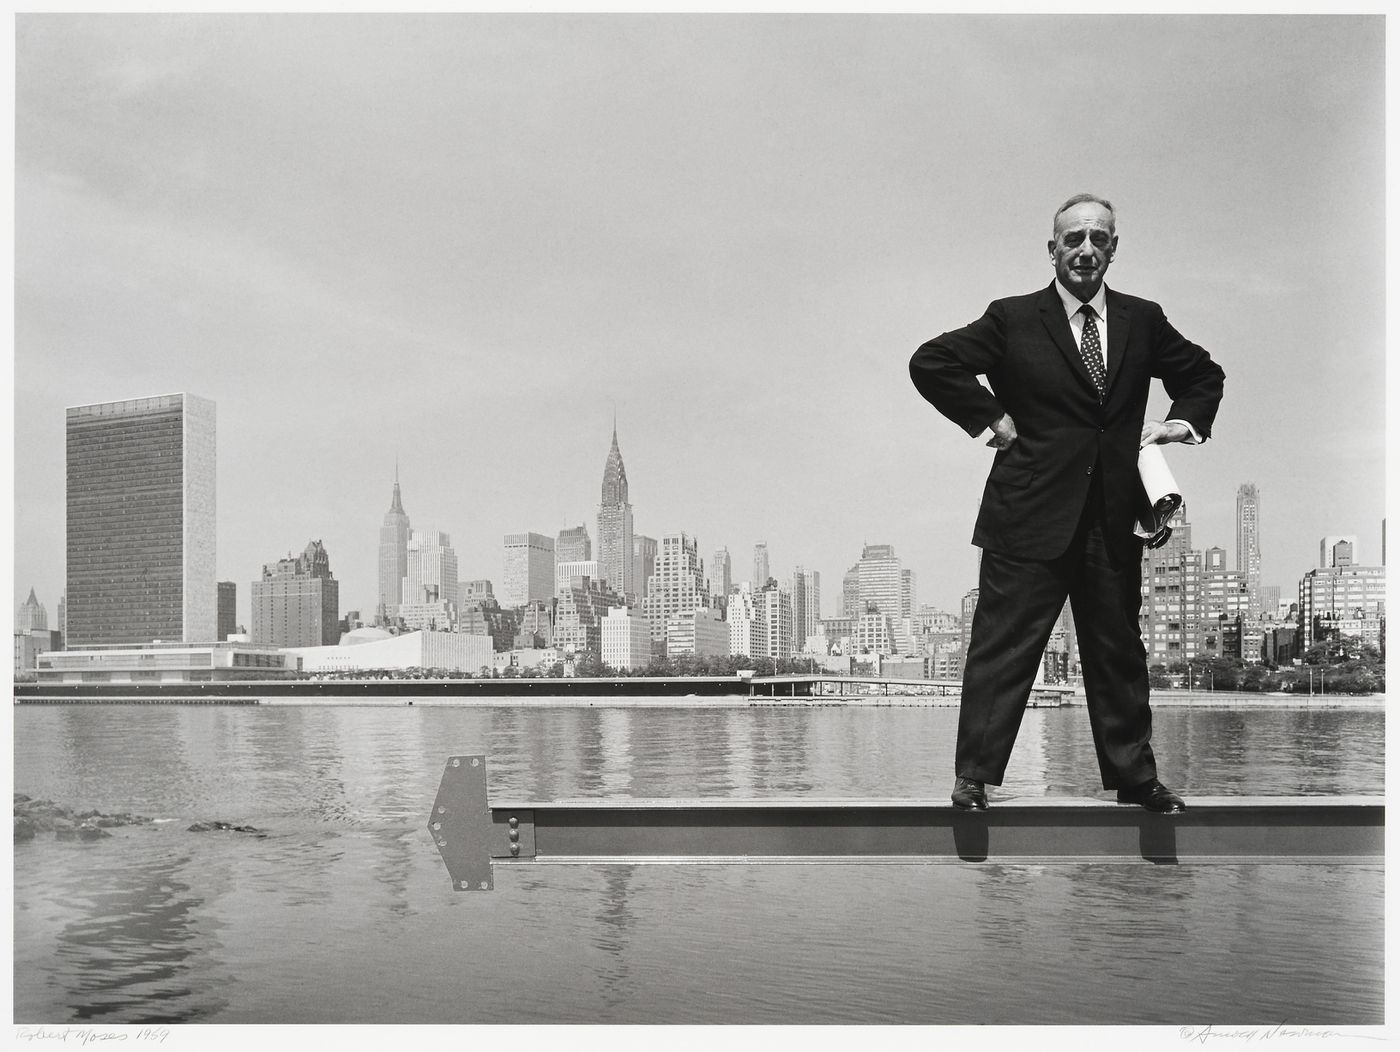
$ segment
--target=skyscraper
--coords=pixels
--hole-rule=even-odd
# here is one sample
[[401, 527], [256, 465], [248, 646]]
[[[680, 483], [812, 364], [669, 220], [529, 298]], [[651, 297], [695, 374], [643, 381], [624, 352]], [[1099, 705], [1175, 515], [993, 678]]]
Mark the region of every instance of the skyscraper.
[[664, 640], [667, 619], [675, 615], [689, 613], [709, 606], [709, 594], [705, 583], [703, 565], [698, 555], [698, 541], [682, 532], [665, 536], [661, 542], [649, 591], [642, 601], [642, 610], [650, 620], [652, 641]]
[[27, 600], [17, 607], [14, 631], [24, 633], [47, 630], [48, 626], [47, 610], [38, 600], [34, 589], [32, 587]]
[[407, 548], [406, 566], [400, 601], [404, 604], [456, 604], [458, 600], [458, 560], [449, 535], [440, 531], [427, 529], [415, 529], [410, 532]]
[[797, 652], [804, 649], [808, 638], [820, 633], [820, 572], [799, 566], [793, 572], [791, 595], [793, 610], [793, 651]]
[[557, 536], [555, 548], [555, 557], [557, 563], [584, 561], [592, 559], [592, 543], [585, 524], [562, 530]]
[[1248, 617], [1257, 618], [1261, 611], [1260, 546], [1259, 535], [1260, 519], [1259, 495], [1257, 487], [1252, 482], [1239, 485], [1237, 493], [1236, 522], [1236, 569], [1242, 572], [1247, 592], [1249, 606]]
[[714, 553], [710, 568], [709, 585], [712, 596], [727, 597], [732, 589], [732, 579], [731, 558], [726, 547], [719, 547]]
[[633, 514], [629, 499], [628, 480], [618, 444], [615, 424], [610, 450], [605, 464], [597, 522], [597, 558], [600, 574], [614, 593], [623, 597], [637, 594], [633, 575]]
[[760, 605], [750, 583], [742, 583], [738, 592], [731, 596], [727, 612], [727, 621], [729, 628], [729, 647], [731, 655], [755, 657], [763, 655], [767, 639], [767, 634]]
[[403, 508], [397, 469], [397, 464], [391, 506], [384, 518], [380, 531], [379, 554], [379, 579], [377, 620], [386, 623], [396, 620], [398, 607], [402, 600], [403, 580], [407, 573], [407, 552], [410, 529], [410, 521]]
[[841, 615], [844, 618], [859, 618], [865, 611], [861, 603], [860, 580], [860, 564], [858, 561], [843, 575]]
[[1357, 535], [1330, 535], [1323, 538], [1320, 544], [1318, 568], [1329, 568], [1350, 565], [1357, 561]]
[[766, 542], [759, 542], [754, 546], [753, 563], [753, 574], [752, 585], [755, 592], [761, 591], [766, 584], [770, 576], [770, 568], [768, 550]]
[[66, 437], [67, 473], [66, 627], [69, 647], [166, 641], [211, 642], [216, 636], [215, 539], [216, 508], [215, 407], [213, 401], [182, 393], [67, 408]]
[[635, 590], [639, 598], [648, 595], [650, 578], [655, 571], [658, 550], [657, 539], [637, 534], [633, 536], [633, 578]]
[[554, 595], [556, 584], [556, 552], [554, 539], [544, 535], [529, 532], [504, 535], [503, 575], [499, 598], [501, 605], [511, 608], [523, 606], [532, 601], [547, 601]]
[[601, 654], [602, 622], [609, 609], [625, 605], [620, 597], [603, 583], [586, 578], [573, 578], [568, 585], [559, 590], [555, 615], [553, 645], [567, 652]]
[[311, 540], [300, 555], [265, 564], [261, 579], [252, 583], [251, 598], [252, 620], [251, 642], [282, 647], [301, 647], [333, 645], [339, 640], [338, 584], [330, 570], [328, 555], [320, 540]]
[[760, 633], [761, 653], [756, 653], [751, 656], [783, 660], [793, 657], [793, 616], [791, 595], [774, 582], [764, 586], [756, 595], [762, 626]]
[[217, 582], [217, 641], [224, 641], [237, 632], [236, 611], [236, 582], [228, 581]]

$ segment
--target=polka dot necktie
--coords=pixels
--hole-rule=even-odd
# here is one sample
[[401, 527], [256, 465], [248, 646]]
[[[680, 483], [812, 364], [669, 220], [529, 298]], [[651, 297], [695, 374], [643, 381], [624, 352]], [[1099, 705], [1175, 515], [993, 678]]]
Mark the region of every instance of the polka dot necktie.
[[1084, 320], [1080, 347], [1081, 355], [1097, 388], [1101, 403], [1106, 390], [1106, 376], [1102, 356], [1100, 337], [1093, 308], [1086, 304], [1080, 310]]

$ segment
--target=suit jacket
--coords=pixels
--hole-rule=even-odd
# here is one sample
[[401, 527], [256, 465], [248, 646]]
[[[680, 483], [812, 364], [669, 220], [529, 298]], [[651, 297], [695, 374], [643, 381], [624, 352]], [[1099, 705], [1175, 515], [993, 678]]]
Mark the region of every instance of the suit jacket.
[[[978, 546], [1026, 559], [1053, 559], [1066, 551], [1080, 520], [1095, 471], [1102, 480], [1106, 539], [1115, 556], [1135, 556], [1134, 522], [1144, 496], [1136, 465], [1151, 378], [1159, 378], [1173, 401], [1166, 418], [1187, 420], [1207, 438], [1223, 391], [1224, 373], [1204, 349], [1179, 335], [1156, 303], [1107, 289], [1106, 392], [1102, 401], [1078, 350], [1063, 305], [1053, 284], [1040, 292], [993, 301], [979, 320], [926, 342], [910, 359], [911, 379], [921, 395], [975, 438], [1005, 412], [1013, 418], [1019, 438], [1009, 449], [998, 451], [988, 476], [972, 540]], [[990, 390], [977, 380], [985, 374]]]

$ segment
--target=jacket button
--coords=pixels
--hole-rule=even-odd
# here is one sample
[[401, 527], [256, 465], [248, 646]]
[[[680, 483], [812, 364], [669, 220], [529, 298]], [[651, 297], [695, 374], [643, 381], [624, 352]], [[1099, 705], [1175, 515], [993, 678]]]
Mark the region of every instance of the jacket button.
[[1092, 466], [1086, 469], [1086, 475], [1090, 475], [1090, 477], [1093, 473], [1093, 468]]

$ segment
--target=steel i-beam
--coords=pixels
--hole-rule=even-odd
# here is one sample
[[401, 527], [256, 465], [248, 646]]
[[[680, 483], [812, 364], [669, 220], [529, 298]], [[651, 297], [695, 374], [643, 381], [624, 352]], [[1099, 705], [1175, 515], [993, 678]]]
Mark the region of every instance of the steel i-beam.
[[541, 802], [495, 801], [489, 798], [486, 758], [480, 754], [449, 757], [428, 824], [456, 890], [491, 890], [495, 864], [885, 863], [1184, 864], [1218, 863], [1291, 864], [1379, 864], [1383, 861], [1384, 801], [1378, 797], [1192, 797], [1187, 813], [1168, 817], [1112, 802], [1050, 798], [1001, 801], [985, 812], [962, 812], [947, 803], [923, 800], [701, 799], [582, 799]]

